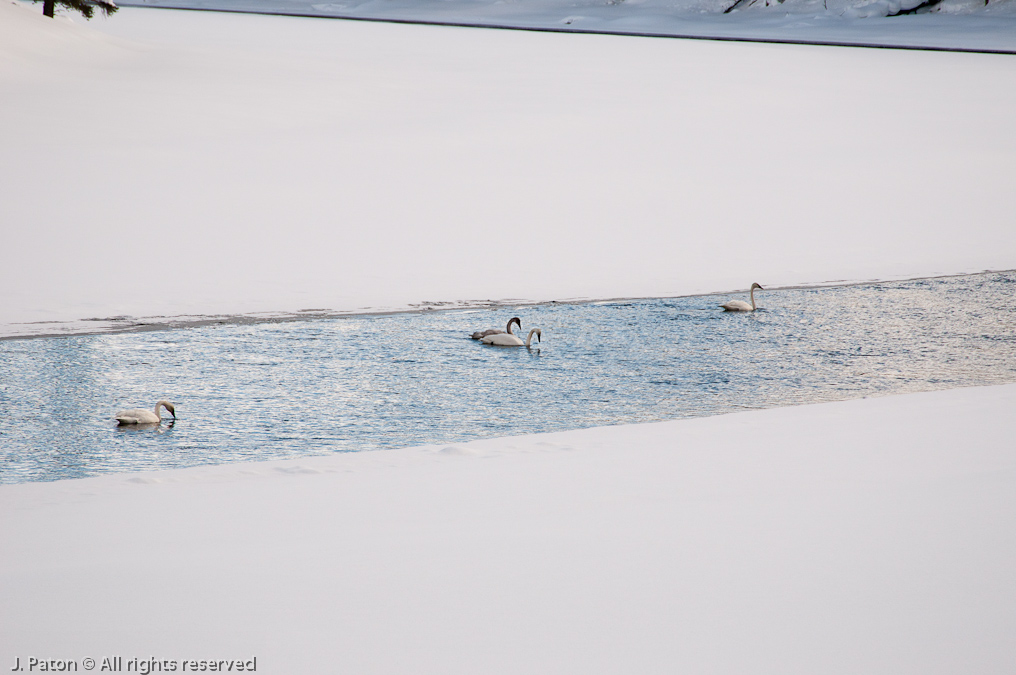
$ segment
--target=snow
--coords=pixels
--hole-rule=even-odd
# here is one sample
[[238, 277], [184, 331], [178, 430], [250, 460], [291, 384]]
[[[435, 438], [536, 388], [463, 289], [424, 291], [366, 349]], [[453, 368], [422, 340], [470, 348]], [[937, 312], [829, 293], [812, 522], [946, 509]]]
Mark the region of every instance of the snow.
[[1016, 268], [1011, 176], [1016, 174], [1016, 135], [1008, 114], [1016, 103], [1016, 59], [1002, 55], [905, 52], [498, 31], [126, 8], [109, 19], [41, 27], [41, 17], [21, 7], [2, 3], [0, 96], [18, 104], [0, 106], [4, 246], [0, 248], [0, 336], [101, 330], [116, 322], [83, 320], [116, 317], [292, 314], [308, 308], [337, 312], [408, 308], [421, 303], [666, 296], [744, 289], [754, 280], [768, 287], [855, 280], [900, 278]]
[[1016, 3], [1011, 0], [944, 0], [911, 16], [895, 16], [900, 12], [918, 9], [926, 0], [571, 0], [566, 3], [549, 0], [405, 0], [348, 0], [338, 3], [318, 3], [311, 0], [128, 0], [127, 6], [189, 8], [288, 15], [497, 27], [522, 27], [533, 30], [655, 35], [830, 44], [859, 44], [951, 49], [1016, 51]]
[[243, 464], [0, 487], [0, 661], [13, 667], [15, 657], [186, 659], [251, 659], [266, 673], [579, 673], [658, 672], [733, 673], [1010, 673], [1016, 617], [1016, 456], [1005, 424], [1016, 404], [1016, 384], [740, 413], [725, 416], [257, 464]]
[[[0, 331], [5, 335], [85, 330], [93, 317], [342, 311], [448, 301], [673, 295], [740, 288], [1016, 268], [1014, 205], [1016, 62], [1008, 56], [654, 40], [124, 9], [107, 22], [48, 22], [23, 7], [0, 3], [0, 224]], [[453, 673], [1009, 673], [1016, 622], [1016, 461], [1008, 428], [1016, 384], [390, 451], [0, 487], [0, 662], [52, 659], [256, 659], [259, 672]]]

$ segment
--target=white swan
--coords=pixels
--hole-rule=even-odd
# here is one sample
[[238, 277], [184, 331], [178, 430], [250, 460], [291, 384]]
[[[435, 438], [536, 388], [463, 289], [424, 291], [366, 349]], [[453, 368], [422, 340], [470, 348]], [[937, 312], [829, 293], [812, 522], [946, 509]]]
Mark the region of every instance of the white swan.
[[115, 416], [120, 425], [149, 424], [156, 424], [161, 423], [161, 417], [160, 410], [163, 406], [176, 420], [175, 409], [173, 404], [164, 400], [160, 400], [155, 406], [154, 412], [143, 409], [131, 409], [118, 412]]
[[470, 337], [475, 340], [479, 340], [490, 335], [503, 334], [505, 333], [513, 335], [512, 328], [513, 323], [517, 325], [520, 330], [522, 328], [520, 319], [518, 317], [514, 317], [508, 321], [505, 332], [498, 329], [490, 329], [482, 331], [475, 331]]
[[754, 289], [764, 290], [764, 288], [757, 283], [753, 283], [750, 290], [751, 305], [741, 300], [732, 300], [719, 306], [725, 311], [756, 311], [756, 305], [754, 297]]
[[517, 336], [513, 334], [500, 333], [486, 336], [481, 339], [482, 344], [497, 346], [524, 346], [528, 348], [531, 346], [531, 341], [534, 333], [537, 337], [539, 343], [542, 338], [542, 333], [540, 329], [536, 328], [530, 330], [525, 343]]

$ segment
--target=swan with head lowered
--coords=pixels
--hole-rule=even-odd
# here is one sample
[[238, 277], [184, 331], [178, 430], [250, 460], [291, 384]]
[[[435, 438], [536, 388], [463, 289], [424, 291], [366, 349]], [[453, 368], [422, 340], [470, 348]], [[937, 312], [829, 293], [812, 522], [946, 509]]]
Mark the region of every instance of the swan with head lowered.
[[531, 346], [531, 341], [534, 334], [535, 334], [539, 343], [542, 337], [541, 329], [535, 328], [530, 330], [525, 343], [517, 335], [506, 333], [500, 333], [486, 336], [481, 339], [482, 344], [497, 346], [524, 346], [528, 348]]
[[754, 297], [754, 293], [755, 289], [764, 290], [762, 286], [757, 283], [753, 283], [750, 290], [751, 305], [741, 300], [732, 300], [719, 306], [725, 311], [742, 312], [756, 311], [756, 303]]
[[505, 332], [498, 329], [490, 329], [482, 331], [475, 331], [470, 337], [475, 340], [480, 340], [485, 337], [492, 335], [503, 334], [507, 333], [513, 335], [512, 328], [513, 324], [517, 325], [520, 330], [522, 328], [520, 319], [517, 317], [513, 317], [508, 321]]
[[173, 404], [164, 400], [160, 400], [155, 406], [154, 411], [143, 409], [131, 409], [118, 412], [115, 417], [120, 425], [158, 424], [162, 422], [161, 413], [161, 408], [165, 408], [176, 420], [175, 409]]

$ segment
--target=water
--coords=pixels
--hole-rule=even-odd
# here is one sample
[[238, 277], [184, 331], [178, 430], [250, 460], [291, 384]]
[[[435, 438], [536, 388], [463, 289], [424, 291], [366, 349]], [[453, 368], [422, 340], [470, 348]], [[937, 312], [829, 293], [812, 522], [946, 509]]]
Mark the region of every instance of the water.
[[[718, 296], [423, 313], [242, 325], [229, 324], [165, 331], [0, 341], [0, 483], [78, 478], [98, 474], [399, 447], [612, 424], [643, 422], [869, 396], [1016, 381], [1016, 272], [949, 278], [816, 289], [760, 292], [758, 313], [730, 314], [717, 310]], [[513, 315], [521, 316], [525, 329], [541, 327], [544, 340], [534, 349], [485, 347], [465, 337], [476, 328], [501, 327]], [[178, 422], [155, 429], [118, 429], [111, 417], [119, 408], [152, 406], [161, 397], [177, 404]]]

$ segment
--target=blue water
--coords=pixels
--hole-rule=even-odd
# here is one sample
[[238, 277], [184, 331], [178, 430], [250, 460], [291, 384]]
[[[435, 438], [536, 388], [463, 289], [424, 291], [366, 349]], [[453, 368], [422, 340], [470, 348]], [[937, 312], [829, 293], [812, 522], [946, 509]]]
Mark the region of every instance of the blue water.
[[[398, 447], [613, 424], [652, 421], [870, 396], [1016, 381], [1016, 272], [913, 281], [758, 293], [761, 310], [746, 315], [719, 312], [717, 296], [353, 317], [245, 325], [228, 324], [162, 331], [0, 341], [0, 483], [63, 479], [110, 473]], [[544, 341], [535, 349], [485, 347], [466, 337], [472, 330], [502, 326], [513, 315], [521, 316], [524, 328], [541, 327]], [[154, 429], [119, 429], [111, 417], [120, 408], [153, 406], [162, 397], [176, 403], [179, 420]]]

